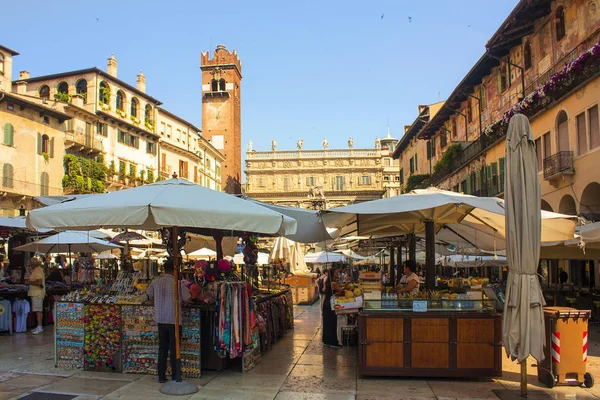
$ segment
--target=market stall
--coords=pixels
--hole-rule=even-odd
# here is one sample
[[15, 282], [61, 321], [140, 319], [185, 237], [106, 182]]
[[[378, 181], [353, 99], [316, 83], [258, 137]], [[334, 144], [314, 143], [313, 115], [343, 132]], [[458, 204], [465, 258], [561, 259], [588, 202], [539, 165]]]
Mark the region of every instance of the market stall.
[[[435, 250], [436, 236], [443, 236], [448, 243], [467, 243], [474, 247], [489, 251], [502, 250], [506, 247], [504, 205], [501, 199], [470, 196], [431, 188], [404, 195], [327, 210], [324, 216], [326, 224], [342, 229], [350, 225], [356, 225], [358, 235], [388, 235], [425, 234], [426, 242], [424, 278], [426, 283], [424, 291], [419, 292], [420, 277], [416, 275], [416, 265], [413, 255], [411, 269], [405, 266], [402, 296], [395, 297], [395, 293], [384, 293], [381, 299], [365, 300], [363, 310], [359, 313], [360, 373], [365, 375], [456, 377], [495, 376], [501, 374], [501, 316], [497, 313], [495, 301], [477, 300], [467, 293], [455, 293], [445, 297], [435, 293]], [[577, 222], [571, 217], [553, 213], [541, 212], [542, 241], [563, 240], [572, 236]]]
[[501, 314], [497, 313], [493, 302], [466, 300], [407, 300], [390, 304], [375, 300], [365, 300], [364, 308], [359, 314], [358, 320], [359, 332], [359, 374], [367, 376], [459, 377], [465, 378], [502, 376]]

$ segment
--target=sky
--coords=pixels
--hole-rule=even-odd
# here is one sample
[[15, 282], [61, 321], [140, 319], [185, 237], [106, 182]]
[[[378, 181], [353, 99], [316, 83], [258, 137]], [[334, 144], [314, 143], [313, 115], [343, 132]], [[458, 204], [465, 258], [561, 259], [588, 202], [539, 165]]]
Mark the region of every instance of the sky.
[[13, 74], [17, 77], [20, 70], [30, 70], [31, 77], [97, 66], [106, 70], [106, 60], [113, 52], [118, 62], [118, 77], [135, 86], [136, 76], [142, 69], [147, 79], [147, 93], [163, 102], [163, 107], [201, 127], [201, 88], [200, 53], [215, 49], [219, 43], [237, 52], [242, 62], [242, 133], [243, 153], [250, 139], [257, 151], [270, 150], [272, 138], [278, 141], [278, 150], [295, 149], [297, 140], [304, 139], [304, 149], [318, 149], [326, 136], [330, 149], [347, 147], [348, 137], [354, 137], [354, 148], [372, 148], [376, 136], [385, 137], [389, 125], [393, 137], [400, 138], [404, 125], [410, 125], [416, 117], [418, 104], [431, 104], [445, 99], [484, 52], [487, 41], [517, 4], [518, 0], [411, 0], [345, 0], [250, 1], [106, 0], [99, 2], [79, 0], [48, 1], [33, 0], [27, 10], [17, 1], [4, 3], [1, 44], [21, 53], [13, 61]]

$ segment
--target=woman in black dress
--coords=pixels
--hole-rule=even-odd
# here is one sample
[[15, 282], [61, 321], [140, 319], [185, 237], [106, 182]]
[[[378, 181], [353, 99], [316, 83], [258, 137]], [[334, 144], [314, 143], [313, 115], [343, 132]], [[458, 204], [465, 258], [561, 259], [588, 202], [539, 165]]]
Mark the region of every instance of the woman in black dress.
[[339, 268], [334, 267], [329, 270], [327, 275], [324, 280], [325, 296], [322, 307], [322, 339], [324, 346], [336, 348], [341, 348], [337, 338], [337, 316], [331, 306], [331, 299], [336, 290], [338, 285], [337, 281], [339, 277]]

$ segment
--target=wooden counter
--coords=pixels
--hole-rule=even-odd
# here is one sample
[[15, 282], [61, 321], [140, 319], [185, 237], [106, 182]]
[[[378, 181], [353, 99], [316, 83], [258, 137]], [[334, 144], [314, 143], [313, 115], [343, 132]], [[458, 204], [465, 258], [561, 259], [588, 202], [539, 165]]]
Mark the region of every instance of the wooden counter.
[[498, 377], [502, 374], [501, 315], [494, 312], [473, 312], [431, 311], [427, 312], [395, 311], [367, 311], [359, 313], [359, 373], [364, 376], [456, 377]]

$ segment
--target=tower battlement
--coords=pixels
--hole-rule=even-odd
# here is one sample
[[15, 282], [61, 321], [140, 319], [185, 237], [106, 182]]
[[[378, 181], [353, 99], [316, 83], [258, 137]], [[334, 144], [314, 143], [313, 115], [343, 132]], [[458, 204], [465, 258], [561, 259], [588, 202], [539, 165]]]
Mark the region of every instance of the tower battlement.
[[224, 45], [218, 45], [216, 49], [213, 54], [213, 58], [210, 58], [210, 52], [205, 52], [201, 53], [201, 70], [210, 69], [217, 66], [234, 65], [237, 69], [240, 76], [242, 70], [241, 66], [241, 62], [235, 50], [229, 52]]

